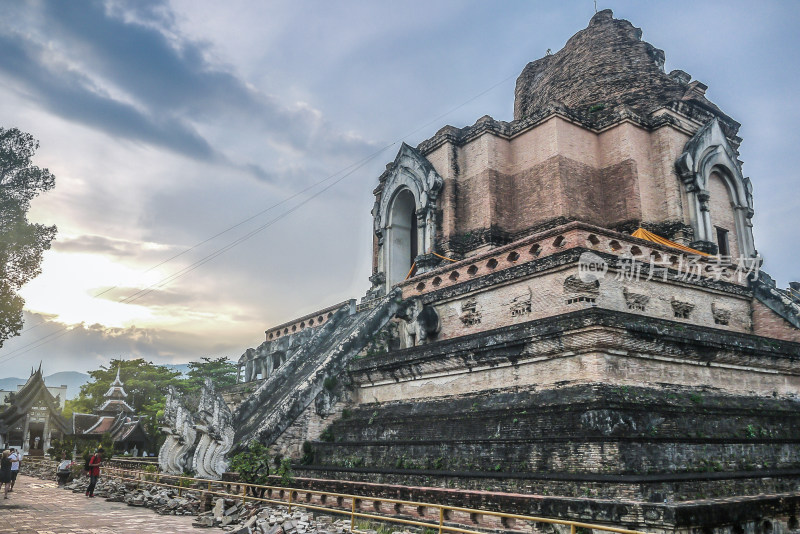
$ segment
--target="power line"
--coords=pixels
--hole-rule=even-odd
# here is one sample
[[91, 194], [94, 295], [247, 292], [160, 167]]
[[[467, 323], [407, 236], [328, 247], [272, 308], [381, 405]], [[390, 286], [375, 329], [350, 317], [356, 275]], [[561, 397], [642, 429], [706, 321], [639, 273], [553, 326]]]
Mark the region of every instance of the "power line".
[[[177, 254], [172, 256], [145, 270], [143, 274], [172, 261], [197, 248], [253, 220], [275, 208], [282, 205], [343, 173], [340, 177], [280, 215], [195, 262], [147, 287], [132, 294], [119, 301], [124, 304], [131, 303], [191, 272], [273, 225], [331, 188], [367, 164], [381, 153], [474, 101], [515, 77], [516, 73], [496, 83], [460, 104], [443, 113], [358, 161], [310, 185], [265, 209], [258, 212]], [[20, 347], [0, 357], [0, 363], [13, 359], [66, 335], [70, 329], [68, 324], [58, 330]], [[119, 287], [114, 285], [92, 296], [97, 298]], [[29, 332], [46, 322], [42, 321], [22, 333]]]

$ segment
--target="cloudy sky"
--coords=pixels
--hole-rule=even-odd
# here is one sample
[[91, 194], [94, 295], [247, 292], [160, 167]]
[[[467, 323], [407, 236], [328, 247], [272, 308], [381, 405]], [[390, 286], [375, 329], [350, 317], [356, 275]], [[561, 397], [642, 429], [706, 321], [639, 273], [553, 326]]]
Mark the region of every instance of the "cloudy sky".
[[[56, 188], [34, 201], [31, 220], [58, 225], [59, 233], [43, 264], [43, 273], [22, 290], [27, 302], [26, 331], [0, 349], [1, 376], [27, 376], [30, 366], [44, 360], [44, 372], [93, 369], [113, 358], [142, 356], [158, 363], [181, 363], [204, 356], [238, 357], [247, 348], [261, 343], [266, 328], [327, 305], [365, 294], [370, 266], [372, 190], [385, 163], [392, 160], [402, 140], [414, 146], [446, 124], [465, 127], [486, 113], [500, 120], [512, 119], [514, 80], [527, 62], [561, 48], [571, 35], [586, 26], [595, 9], [592, 0], [563, 2], [505, 1], [304, 1], [116, 0], [96, 1], [0, 0], [0, 125], [29, 131], [42, 143], [35, 162], [56, 174]], [[800, 106], [797, 99], [800, 2], [648, 2], [602, 1], [597, 4], [643, 28], [645, 40], [666, 51], [666, 70], [681, 68], [709, 86], [708, 97], [743, 124], [741, 156], [755, 189], [757, 247], [780, 286], [800, 278], [797, 262], [798, 192]]]

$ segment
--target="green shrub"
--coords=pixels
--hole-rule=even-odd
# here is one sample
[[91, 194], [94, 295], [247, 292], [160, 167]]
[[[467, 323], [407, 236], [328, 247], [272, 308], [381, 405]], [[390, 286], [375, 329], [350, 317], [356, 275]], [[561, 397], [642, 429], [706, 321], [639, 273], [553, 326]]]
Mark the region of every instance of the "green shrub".
[[304, 465], [308, 465], [313, 464], [314, 460], [314, 450], [312, 445], [310, 441], [304, 441], [302, 447], [303, 455], [300, 462]]
[[278, 468], [277, 474], [280, 478], [280, 485], [286, 487], [292, 485], [294, 481], [293, 475], [291, 467], [291, 460], [287, 458], [282, 459]]
[[269, 457], [266, 446], [256, 441], [250, 443], [248, 449], [233, 456], [230, 466], [232, 470], [238, 472], [241, 480], [246, 483], [263, 485], [266, 484], [270, 472], [269, 467]]
[[333, 442], [334, 440], [334, 435], [331, 427], [329, 426], [324, 430], [320, 436], [320, 440], [326, 442]]
[[334, 390], [338, 383], [338, 381], [336, 377], [332, 376], [325, 378], [323, 384], [324, 388], [330, 391]]

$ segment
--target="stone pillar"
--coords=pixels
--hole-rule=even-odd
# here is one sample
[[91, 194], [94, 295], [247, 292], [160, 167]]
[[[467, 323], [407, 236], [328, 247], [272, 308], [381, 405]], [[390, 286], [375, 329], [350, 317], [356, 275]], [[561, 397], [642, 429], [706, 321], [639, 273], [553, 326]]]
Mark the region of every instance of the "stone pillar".
[[45, 416], [43, 431], [42, 442], [42, 449], [45, 453], [50, 447], [50, 413]]
[[30, 415], [26, 414], [23, 429], [22, 436], [23, 434], [23, 439], [22, 450], [24, 454], [27, 454], [29, 449], [29, 443], [30, 439], [29, 432], [29, 416]]

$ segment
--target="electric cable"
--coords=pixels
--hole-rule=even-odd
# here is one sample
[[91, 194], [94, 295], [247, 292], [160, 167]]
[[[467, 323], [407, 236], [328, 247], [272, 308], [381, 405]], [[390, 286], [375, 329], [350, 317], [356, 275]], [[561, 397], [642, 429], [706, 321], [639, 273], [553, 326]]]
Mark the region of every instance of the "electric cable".
[[[191, 272], [273, 225], [331, 188], [364, 166], [386, 150], [460, 109], [515, 77], [516, 73], [496, 83], [460, 104], [437, 116], [392, 142], [385, 145], [364, 158], [300, 190], [286, 198], [264, 209], [164, 260], [142, 272], [144, 274], [160, 266], [170, 262], [199, 247], [253, 220], [279, 206], [284, 204], [343, 173], [342, 176], [280, 215], [182, 269], [118, 301], [124, 304], [133, 302]], [[0, 357], [0, 364], [53, 341], [65, 335], [71, 330], [70, 325], [65, 325], [58, 330], [15, 349]], [[92, 296], [97, 298], [120, 286], [112, 286]], [[20, 335], [31, 331], [47, 322], [43, 321], [23, 331]]]

